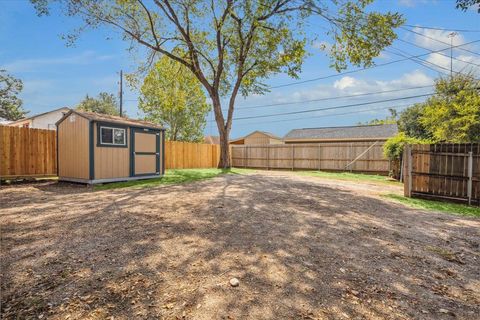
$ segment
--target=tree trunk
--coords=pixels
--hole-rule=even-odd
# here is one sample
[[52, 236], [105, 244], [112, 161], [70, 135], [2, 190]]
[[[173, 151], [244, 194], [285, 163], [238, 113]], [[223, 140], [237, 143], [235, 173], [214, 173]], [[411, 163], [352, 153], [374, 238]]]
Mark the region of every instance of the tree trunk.
[[231, 167], [230, 151], [229, 146], [229, 142], [227, 130], [224, 128], [220, 129], [219, 127], [220, 143], [220, 160], [218, 164], [218, 168], [225, 169], [227, 169]]
[[229, 135], [230, 131], [229, 126], [226, 126], [221, 107], [221, 103], [218, 95], [212, 94], [211, 93], [211, 97], [218, 130], [220, 139], [220, 159], [218, 164], [218, 168], [225, 169], [229, 169], [231, 166], [230, 152], [229, 145]]

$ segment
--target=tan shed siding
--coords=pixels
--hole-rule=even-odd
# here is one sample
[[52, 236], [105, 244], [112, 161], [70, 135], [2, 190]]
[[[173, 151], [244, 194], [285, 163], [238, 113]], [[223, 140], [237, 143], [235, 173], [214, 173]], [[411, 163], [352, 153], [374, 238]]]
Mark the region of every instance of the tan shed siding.
[[98, 124], [95, 122], [94, 131], [94, 142], [95, 146], [94, 149], [94, 178], [97, 179], [120, 178], [129, 177], [130, 173], [130, 128], [127, 129], [126, 137], [128, 148], [120, 147], [101, 147], [97, 146], [97, 135], [98, 131], [97, 128]]
[[135, 152], [156, 152], [157, 148], [156, 143], [157, 135], [156, 135], [149, 133], [135, 132]]
[[83, 117], [73, 114], [72, 114], [59, 124], [58, 133], [58, 158], [59, 178], [66, 178], [89, 179], [89, 121]]
[[283, 144], [283, 141], [278, 139], [270, 138], [270, 144]]

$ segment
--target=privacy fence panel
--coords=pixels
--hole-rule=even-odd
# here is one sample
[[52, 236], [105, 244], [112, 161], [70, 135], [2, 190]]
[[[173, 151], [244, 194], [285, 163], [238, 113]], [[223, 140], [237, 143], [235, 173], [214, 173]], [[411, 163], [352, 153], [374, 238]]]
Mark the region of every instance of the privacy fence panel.
[[51, 176], [55, 176], [57, 171], [56, 138], [56, 131], [51, 130], [35, 129], [18, 127], [0, 126], [0, 178], [32, 177]]
[[479, 205], [480, 203], [480, 144], [442, 144], [420, 145], [412, 145], [407, 147], [404, 153], [405, 191], [405, 196], [418, 197], [425, 197], [460, 200]]
[[388, 174], [390, 167], [390, 161], [383, 156], [383, 142], [335, 142], [329, 143], [291, 144], [269, 145], [232, 145], [231, 148], [232, 163], [234, 167], [244, 167], [269, 169], [314, 170], [350, 171], [361, 172], [368, 172], [384, 174]]
[[172, 141], [166, 141], [165, 148], [165, 159], [166, 169], [202, 168], [217, 168], [220, 156], [220, 149], [219, 145], [206, 144]]

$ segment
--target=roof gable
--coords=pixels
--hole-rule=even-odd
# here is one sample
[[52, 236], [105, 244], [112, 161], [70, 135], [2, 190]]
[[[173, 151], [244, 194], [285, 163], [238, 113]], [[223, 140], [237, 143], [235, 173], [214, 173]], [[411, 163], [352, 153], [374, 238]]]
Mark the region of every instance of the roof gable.
[[139, 127], [150, 128], [163, 129], [163, 127], [157, 124], [146, 121], [117, 116], [96, 113], [92, 112], [80, 111], [72, 109], [59, 120], [56, 125], [60, 124], [61, 122], [73, 113], [74, 113], [88, 120], [102, 122], [115, 123], [133, 126]]
[[354, 126], [334, 127], [314, 128], [292, 129], [284, 138], [284, 140], [333, 140], [364, 139], [385, 139], [394, 136], [399, 132], [396, 124], [384, 124], [382, 125], [368, 125]]

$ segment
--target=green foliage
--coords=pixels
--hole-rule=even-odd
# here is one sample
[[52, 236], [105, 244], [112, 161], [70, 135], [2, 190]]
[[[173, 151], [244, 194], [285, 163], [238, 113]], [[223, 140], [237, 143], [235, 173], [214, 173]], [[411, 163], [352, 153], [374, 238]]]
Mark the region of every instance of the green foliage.
[[476, 80], [471, 74], [458, 74], [452, 77], [441, 78], [436, 81], [435, 90], [435, 95], [427, 100], [424, 105], [424, 109], [421, 117], [420, 122], [430, 133], [434, 142], [450, 142], [455, 143], [476, 142], [480, 142], [480, 81]]
[[112, 94], [104, 92], [100, 92], [96, 99], [87, 95], [85, 97], [77, 106], [76, 109], [81, 111], [85, 111], [118, 116], [119, 114], [119, 109], [116, 97]]
[[[74, 42], [83, 30], [107, 26], [121, 32], [125, 40], [130, 41], [132, 50], [140, 48], [139, 52], [149, 51], [150, 56], [140, 68], [140, 72], [148, 67], [155, 55], [165, 56], [184, 65], [200, 82], [212, 101], [221, 142], [220, 167], [230, 167], [228, 140], [232, 124], [235, 102], [238, 95], [261, 94], [269, 91], [264, 81], [277, 73], [286, 73], [291, 77], [298, 77], [306, 54], [306, 44], [321, 38], [334, 42], [329, 51], [333, 67], [338, 70], [346, 69], [349, 65], [371, 66], [375, 57], [397, 37], [393, 30], [405, 21], [398, 13], [379, 13], [370, 9], [369, 4], [374, 0], [346, 1], [328, 0], [247, 0], [239, 1], [221, 0], [217, 1], [203, 0], [158, 0], [149, 2], [129, 0], [107, 1], [85, 0], [30, 0], [39, 15], [49, 14], [50, 4], [57, 4], [64, 13], [82, 22], [81, 26], [66, 36], [68, 43]], [[311, 23], [323, 24], [316, 33]], [[228, 108], [222, 108], [222, 97], [226, 97]]]
[[476, 217], [480, 217], [480, 208], [466, 205], [446, 202], [429, 200], [414, 198], [410, 198], [395, 194], [385, 194], [384, 197], [404, 204], [411, 207], [416, 208], [432, 211], [444, 212], [452, 214], [468, 216]]
[[345, 172], [338, 172], [316, 171], [294, 171], [294, 173], [299, 175], [316, 177], [320, 178], [336, 180], [340, 180], [358, 182], [360, 183], [365, 182], [393, 185], [400, 185], [397, 181], [382, 175], [366, 174], [359, 173]]
[[23, 84], [21, 80], [15, 78], [7, 73], [6, 70], [0, 70], [0, 118], [12, 121], [18, 120], [24, 118], [28, 112], [22, 108], [22, 100], [18, 96], [23, 88]]
[[456, 3], [456, 7], [457, 9], [461, 9], [462, 11], [466, 11], [470, 8], [477, 8], [477, 12], [480, 13], [480, 0], [457, 0]]
[[238, 169], [238, 168], [226, 170], [210, 168], [211, 169], [191, 169], [171, 170], [167, 170], [163, 177], [152, 179], [128, 181], [104, 184], [95, 186], [95, 190], [104, 190], [129, 187], [153, 187], [161, 185], [188, 183], [216, 177], [222, 174], [246, 174], [255, 170], [243, 169]]
[[205, 95], [200, 84], [195, 76], [183, 65], [173, 60], [163, 56], [155, 65], [146, 77], [141, 88], [141, 93], [139, 107], [144, 113], [147, 120], [161, 124], [167, 128], [166, 135], [168, 140], [180, 141], [201, 142], [204, 137], [203, 133], [206, 123], [206, 115], [210, 111], [211, 107], [207, 104]]
[[411, 137], [408, 137], [405, 133], [401, 132], [395, 136], [388, 139], [385, 143], [383, 147], [383, 151], [386, 158], [393, 160], [401, 159], [405, 145], [410, 144], [419, 144], [430, 143], [430, 141]]
[[399, 131], [405, 133], [406, 136], [414, 138], [423, 139], [431, 139], [431, 135], [430, 133], [420, 120], [424, 114], [425, 105], [421, 103], [417, 103], [401, 112], [397, 123], [398, 125]]
[[358, 122], [359, 125], [374, 125], [389, 124], [393, 124], [397, 123], [397, 119], [398, 115], [396, 110], [393, 108], [389, 108], [390, 116], [388, 116], [384, 119], [374, 119], [369, 121], [363, 122]]

